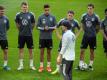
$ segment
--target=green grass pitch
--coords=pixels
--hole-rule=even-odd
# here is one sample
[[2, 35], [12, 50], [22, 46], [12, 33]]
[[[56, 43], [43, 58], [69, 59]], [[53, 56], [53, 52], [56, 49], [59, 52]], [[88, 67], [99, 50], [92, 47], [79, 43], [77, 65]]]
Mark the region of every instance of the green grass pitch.
[[[43, 73], [39, 73], [38, 70], [34, 71], [29, 70], [29, 62], [28, 51], [26, 47], [24, 50], [24, 65], [25, 69], [22, 71], [18, 71], [16, 70], [18, 66], [18, 52], [17, 43], [18, 33], [14, 20], [16, 13], [20, 11], [20, 5], [22, 1], [27, 1], [25, 0], [0, 0], [0, 5], [1, 5], [5, 6], [6, 10], [6, 14], [9, 18], [10, 22], [10, 29], [8, 32], [9, 50], [9, 63], [8, 63], [12, 70], [7, 72], [8, 71], [4, 71], [0, 65], [0, 69], [0, 80], [63, 80], [62, 76], [58, 75], [52, 75], [45, 71]], [[104, 9], [107, 8], [107, 0], [27, 0], [29, 4], [29, 7], [30, 11], [34, 12], [37, 20], [38, 16], [43, 12], [43, 6], [46, 2], [47, 3], [51, 5], [51, 13], [55, 15], [58, 22], [61, 18], [66, 17], [66, 15], [67, 11], [72, 9], [73, 10], [75, 11], [75, 18], [80, 22], [81, 15], [85, 12], [87, 11], [87, 4], [90, 3], [94, 3], [95, 5], [95, 12], [100, 16], [100, 20], [104, 18]], [[107, 80], [107, 58], [105, 58], [105, 56], [103, 52], [102, 40], [102, 36], [101, 33], [98, 33], [97, 40], [97, 48], [95, 51], [95, 52], [94, 71], [90, 71], [84, 72], [86, 71], [80, 72], [82, 71], [77, 71], [73, 69], [73, 80]], [[34, 63], [37, 69], [39, 68], [39, 52], [38, 45], [39, 31], [36, 30], [36, 27], [33, 32], [34, 43], [35, 47], [33, 53], [34, 51]], [[52, 69], [54, 70], [56, 66], [57, 49], [58, 47], [59, 41], [54, 32], [53, 34], [54, 46], [54, 47], [52, 51]], [[75, 68], [78, 64], [80, 51], [80, 46], [83, 33], [84, 32], [82, 32], [79, 37], [76, 41], [76, 59], [74, 65]], [[86, 50], [85, 60], [88, 64], [89, 58], [89, 49]], [[3, 63], [3, 54], [1, 48], [0, 50], [0, 64], [1, 66]], [[46, 61], [47, 61], [46, 57], [46, 53], [45, 56], [45, 67], [46, 65]]]

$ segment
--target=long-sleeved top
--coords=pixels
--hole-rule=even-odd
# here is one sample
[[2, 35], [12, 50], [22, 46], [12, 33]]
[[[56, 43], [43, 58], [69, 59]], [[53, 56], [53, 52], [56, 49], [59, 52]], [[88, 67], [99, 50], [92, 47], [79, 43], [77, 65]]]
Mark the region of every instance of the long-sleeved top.
[[66, 60], [70, 61], [74, 61], [75, 59], [75, 36], [73, 32], [70, 31], [72, 30], [68, 30], [63, 34], [62, 41], [62, 46], [61, 50], [59, 54], [62, 54], [62, 58], [64, 58]]

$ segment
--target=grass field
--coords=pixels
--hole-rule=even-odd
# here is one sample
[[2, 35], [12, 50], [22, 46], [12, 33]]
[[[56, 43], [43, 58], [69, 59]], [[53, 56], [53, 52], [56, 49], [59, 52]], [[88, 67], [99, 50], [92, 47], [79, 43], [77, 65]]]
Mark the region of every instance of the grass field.
[[[1, 5], [5, 6], [6, 10], [6, 14], [9, 18], [10, 22], [10, 29], [8, 32], [9, 50], [9, 63], [8, 63], [12, 70], [7, 72], [2, 69], [2, 66], [0, 66], [0, 80], [63, 80], [62, 76], [58, 75], [52, 75], [45, 71], [43, 73], [39, 73], [38, 70], [34, 71], [29, 70], [29, 64], [28, 51], [26, 47], [24, 53], [25, 53], [24, 58], [24, 65], [25, 69], [22, 71], [18, 71], [16, 70], [18, 66], [18, 55], [17, 40], [18, 32], [14, 22], [14, 20], [16, 13], [20, 11], [20, 3], [26, 0], [0, 0], [0, 5]], [[34, 12], [37, 20], [39, 15], [43, 12], [43, 6], [45, 3], [49, 3], [51, 6], [51, 11], [56, 17], [58, 22], [61, 18], [66, 17], [66, 12], [71, 9], [75, 11], [75, 18], [80, 22], [81, 15], [87, 10], [87, 4], [90, 3], [94, 3], [95, 5], [95, 11], [100, 17], [102, 20], [104, 17], [104, 9], [107, 8], [107, 0], [69, 0], [27, 0], [29, 4], [30, 11]], [[97, 48], [95, 52], [95, 58], [94, 67], [94, 71], [86, 71], [88, 72], [82, 71], [84, 72], [73, 70], [73, 80], [107, 80], [107, 58], [105, 58], [105, 56], [103, 52], [102, 41], [102, 37], [101, 33], [99, 33], [97, 39]], [[39, 36], [38, 38], [39, 33], [35, 28], [33, 33], [35, 49], [34, 47], [34, 63], [37, 69], [39, 68], [39, 53], [38, 44]], [[57, 50], [59, 41], [56, 36], [55, 33], [53, 33], [54, 47], [52, 51], [52, 69], [54, 70], [56, 66], [56, 64]], [[77, 40], [76, 43], [76, 59], [74, 65], [75, 68], [78, 64], [80, 51], [80, 46], [83, 32], [81, 34]], [[0, 65], [4, 64], [3, 63], [3, 54], [1, 48], [0, 50]], [[86, 51], [85, 60], [88, 64], [89, 58], [89, 51], [88, 49]], [[47, 61], [45, 56], [45, 67], [46, 65], [46, 61]], [[45, 55], [46, 57], [46, 54]]]

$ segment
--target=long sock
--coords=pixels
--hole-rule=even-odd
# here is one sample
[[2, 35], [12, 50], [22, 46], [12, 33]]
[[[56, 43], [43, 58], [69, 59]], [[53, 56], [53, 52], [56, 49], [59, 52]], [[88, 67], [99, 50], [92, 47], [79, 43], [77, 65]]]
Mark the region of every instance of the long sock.
[[91, 59], [89, 65], [92, 66], [93, 65], [93, 61]]
[[43, 62], [40, 62], [40, 67], [43, 67]]
[[85, 61], [81, 60], [79, 62], [79, 66], [81, 66], [84, 62]]
[[7, 66], [7, 62], [9, 61], [5, 60], [4, 61], [4, 65], [2, 66]]
[[50, 67], [51, 62], [47, 62], [47, 67]]
[[57, 70], [60, 70], [60, 65], [57, 64], [56, 66]]
[[19, 59], [19, 65], [22, 66], [23, 66], [23, 59]]
[[33, 59], [30, 59], [30, 67], [34, 66], [33, 65]]

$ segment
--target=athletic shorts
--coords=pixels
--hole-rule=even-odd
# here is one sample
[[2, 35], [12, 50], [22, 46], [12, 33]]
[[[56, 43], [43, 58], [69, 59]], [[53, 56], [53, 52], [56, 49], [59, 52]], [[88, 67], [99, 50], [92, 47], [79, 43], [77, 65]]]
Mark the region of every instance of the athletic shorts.
[[26, 44], [28, 49], [33, 49], [34, 48], [33, 44], [33, 40], [32, 36], [19, 36], [18, 39], [18, 48], [24, 48], [26, 42]]
[[6, 40], [0, 40], [0, 45], [2, 49], [8, 49], [8, 41]]
[[52, 49], [53, 47], [53, 43], [52, 39], [39, 39], [39, 48], [45, 48]]
[[81, 45], [81, 49], [86, 49], [88, 46], [89, 44], [90, 49], [96, 49], [96, 37], [89, 37], [83, 36], [83, 37]]

